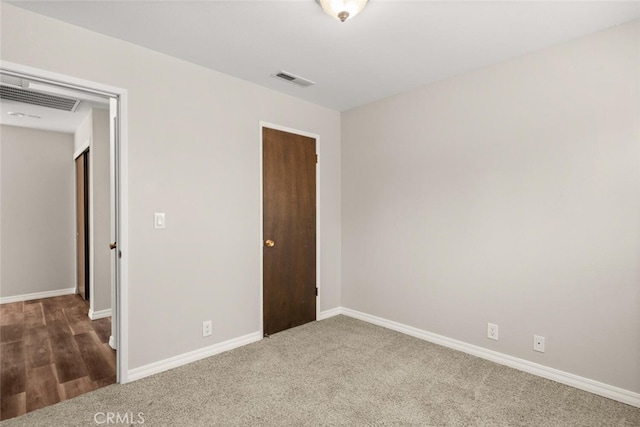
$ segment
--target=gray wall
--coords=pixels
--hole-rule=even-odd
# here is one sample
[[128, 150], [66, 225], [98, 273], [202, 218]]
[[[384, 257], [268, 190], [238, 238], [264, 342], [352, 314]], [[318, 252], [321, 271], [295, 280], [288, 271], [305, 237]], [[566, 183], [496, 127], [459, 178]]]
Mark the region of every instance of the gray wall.
[[74, 190], [73, 135], [2, 125], [0, 129], [1, 235], [0, 297], [4, 298], [21, 295], [75, 288], [75, 255]]
[[99, 311], [111, 308], [111, 255], [109, 247], [110, 239], [110, 189], [109, 116], [109, 109], [92, 109], [92, 141], [90, 154], [92, 187], [93, 253], [93, 282], [92, 307], [93, 311]]
[[78, 155], [80, 150], [89, 146], [90, 180], [91, 193], [89, 202], [91, 251], [90, 256], [90, 281], [92, 285], [90, 300], [90, 313], [110, 309], [112, 305], [111, 296], [111, 266], [109, 245], [110, 241], [110, 180], [109, 113], [108, 109], [92, 109], [76, 131], [74, 137], [74, 153]]
[[[129, 246], [129, 368], [133, 369], [260, 330], [261, 253], [260, 120], [318, 134], [320, 138], [320, 240], [321, 310], [339, 307], [340, 301], [340, 114], [336, 112], [146, 49], [54, 20], [2, 3], [0, 50], [3, 60], [87, 79], [127, 89], [129, 97], [128, 114]], [[153, 211], [166, 212], [167, 230], [153, 230]], [[206, 338], [201, 337], [202, 320], [213, 319], [213, 336]]]
[[[343, 209], [342, 302], [343, 306], [640, 393], [640, 83], [640, 25], [637, 21], [511, 61], [454, 78], [343, 113], [342, 181]], [[546, 336], [546, 353], [532, 351], [532, 334]], [[486, 339], [487, 321], [500, 325], [500, 341]]]

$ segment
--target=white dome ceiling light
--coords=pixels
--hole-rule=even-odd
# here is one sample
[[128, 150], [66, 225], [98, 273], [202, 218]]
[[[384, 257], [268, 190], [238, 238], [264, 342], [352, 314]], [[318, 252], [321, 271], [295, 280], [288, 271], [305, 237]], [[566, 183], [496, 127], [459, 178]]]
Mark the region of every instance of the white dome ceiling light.
[[316, 0], [327, 14], [344, 22], [348, 19], [352, 18], [362, 11], [369, 0]]

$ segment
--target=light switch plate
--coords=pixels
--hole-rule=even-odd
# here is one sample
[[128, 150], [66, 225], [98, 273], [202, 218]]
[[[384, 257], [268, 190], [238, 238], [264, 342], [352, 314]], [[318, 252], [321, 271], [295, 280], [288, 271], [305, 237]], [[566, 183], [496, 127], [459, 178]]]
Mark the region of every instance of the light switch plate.
[[154, 229], [165, 229], [166, 227], [165, 217], [165, 213], [156, 212], [155, 214], [154, 212]]

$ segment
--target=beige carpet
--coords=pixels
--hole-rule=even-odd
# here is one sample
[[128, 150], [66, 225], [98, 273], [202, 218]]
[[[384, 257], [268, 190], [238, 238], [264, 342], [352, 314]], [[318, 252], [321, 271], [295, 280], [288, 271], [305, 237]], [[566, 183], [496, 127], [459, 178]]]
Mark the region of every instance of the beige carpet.
[[392, 331], [343, 316], [338, 316], [280, 333], [256, 343], [126, 385], [112, 385], [68, 401], [3, 422], [1, 426], [86, 426], [107, 425], [106, 413], [119, 413], [121, 421], [134, 421], [128, 424], [151, 426], [318, 426], [322, 425], [393, 426], [640, 426], [640, 409], [626, 405]]

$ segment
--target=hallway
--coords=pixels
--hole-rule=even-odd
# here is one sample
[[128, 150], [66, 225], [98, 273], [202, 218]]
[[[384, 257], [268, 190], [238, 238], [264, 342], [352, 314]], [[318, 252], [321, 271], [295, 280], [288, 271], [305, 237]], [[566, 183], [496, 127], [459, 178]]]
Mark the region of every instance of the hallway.
[[116, 353], [108, 344], [111, 331], [111, 317], [91, 321], [88, 316], [88, 303], [77, 294], [57, 297], [0, 305], [0, 372], [1, 394], [0, 420], [8, 419], [79, 395], [116, 382]]

